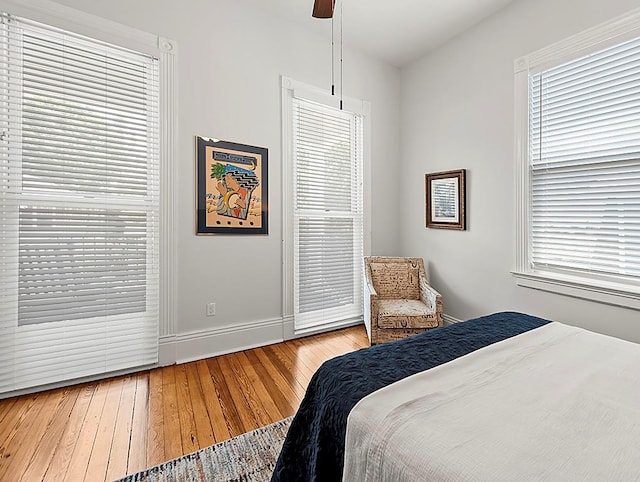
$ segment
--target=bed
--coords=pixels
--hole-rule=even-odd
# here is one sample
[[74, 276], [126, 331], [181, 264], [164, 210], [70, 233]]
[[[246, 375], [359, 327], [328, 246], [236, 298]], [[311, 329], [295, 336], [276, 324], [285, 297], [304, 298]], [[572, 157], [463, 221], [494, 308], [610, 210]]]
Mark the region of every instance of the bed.
[[505, 312], [478, 318], [388, 344], [368, 348], [327, 361], [314, 376], [289, 431], [271, 481], [309, 481], [408, 482], [418, 480], [456, 481], [497, 480], [640, 480], [640, 345], [519, 313]]
[[356, 351], [325, 362], [312, 377], [301, 405], [292, 422], [274, 471], [271, 482], [324, 482], [341, 481], [344, 468], [345, 440], [348, 416], [356, 404], [366, 396], [398, 381], [466, 355], [479, 349], [546, 325], [550, 321], [532, 316], [513, 312], [502, 312], [437, 329], [405, 339]]

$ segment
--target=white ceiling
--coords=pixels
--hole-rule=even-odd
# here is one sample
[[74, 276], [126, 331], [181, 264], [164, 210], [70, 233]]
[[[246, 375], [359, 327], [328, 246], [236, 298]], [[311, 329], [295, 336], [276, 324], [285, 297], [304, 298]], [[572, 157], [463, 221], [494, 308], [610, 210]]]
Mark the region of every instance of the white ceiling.
[[[442, 44], [512, 2], [514, 0], [336, 0], [335, 22], [336, 36], [339, 31], [339, 14], [343, 8], [344, 38], [344, 45], [358, 49], [396, 66], [401, 67], [416, 60], [432, 49]], [[331, 20], [317, 19], [311, 17], [314, 0], [245, 0], [257, 7], [292, 21], [306, 29], [314, 31], [329, 38], [331, 30]]]

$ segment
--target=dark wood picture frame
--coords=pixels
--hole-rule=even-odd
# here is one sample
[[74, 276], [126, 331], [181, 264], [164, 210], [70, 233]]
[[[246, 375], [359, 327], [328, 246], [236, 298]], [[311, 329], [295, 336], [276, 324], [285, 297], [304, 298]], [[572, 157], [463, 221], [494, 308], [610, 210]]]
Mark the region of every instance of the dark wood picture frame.
[[197, 204], [197, 213], [196, 234], [268, 234], [268, 149], [249, 145], [196, 136]]
[[432, 228], [462, 230], [466, 230], [466, 169], [454, 170], [425, 174], [426, 202], [426, 228]]

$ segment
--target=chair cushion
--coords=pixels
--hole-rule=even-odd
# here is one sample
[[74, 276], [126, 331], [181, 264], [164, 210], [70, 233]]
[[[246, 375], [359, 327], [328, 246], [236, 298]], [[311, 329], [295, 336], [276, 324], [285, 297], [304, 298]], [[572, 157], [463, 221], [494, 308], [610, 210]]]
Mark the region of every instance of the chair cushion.
[[419, 300], [405, 299], [383, 299], [376, 301], [378, 308], [378, 312], [377, 323], [379, 328], [429, 328], [438, 326], [438, 320], [436, 312], [431, 310], [426, 304]]

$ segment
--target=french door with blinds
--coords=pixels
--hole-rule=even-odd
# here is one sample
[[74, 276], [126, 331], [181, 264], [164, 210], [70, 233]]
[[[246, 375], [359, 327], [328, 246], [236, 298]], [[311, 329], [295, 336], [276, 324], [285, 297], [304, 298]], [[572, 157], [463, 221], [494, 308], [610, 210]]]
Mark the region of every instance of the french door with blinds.
[[296, 97], [292, 101], [293, 201], [294, 296], [294, 325], [296, 331], [362, 318], [363, 197], [362, 187], [363, 167], [363, 116]]
[[22, 389], [150, 364], [157, 362], [158, 302], [159, 167], [158, 132], [158, 64], [156, 58], [3, 13], [0, 26], [0, 369], [0, 394]]

